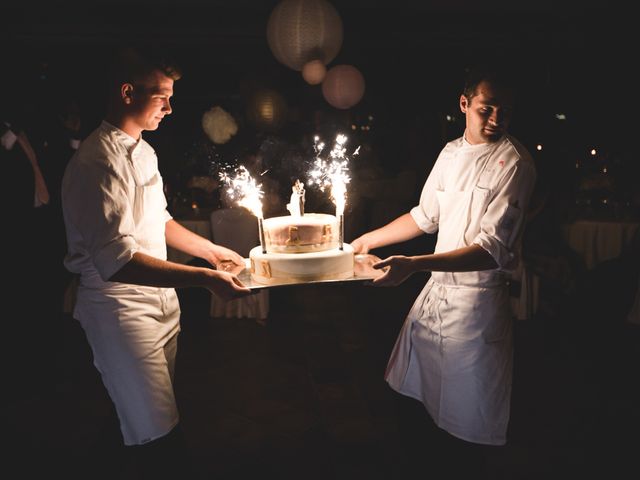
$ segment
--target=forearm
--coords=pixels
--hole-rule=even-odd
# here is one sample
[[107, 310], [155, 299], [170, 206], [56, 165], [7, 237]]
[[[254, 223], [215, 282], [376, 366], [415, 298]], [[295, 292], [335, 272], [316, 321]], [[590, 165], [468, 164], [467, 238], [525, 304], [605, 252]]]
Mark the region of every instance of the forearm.
[[17, 140], [23, 150], [29, 161], [34, 171], [37, 175], [41, 175], [41, 173], [36, 154], [32, 147], [30, 142], [27, 137], [25, 133], [21, 131], [17, 136]]
[[132, 259], [119, 270], [109, 279], [109, 281], [157, 287], [172, 288], [195, 287], [206, 286], [210, 281], [211, 277], [218, 273], [213, 269], [190, 266], [161, 260], [143, 253], [138, 252], [133, 255]]
[[49, 195], [45, 179], [43, 175], [35, 152], [32, 147], [30, 142], [24, 132], [20, 132], [17, 136], [17, 140], [29, 160], [33, 170], [36, 187], [36, 192], [42, 203], [49, 203]]
[[424, 233], [417, 225], [409, 213], [406, 213], [384, 226], [380, 228], [363, 235], [366, 240], [369, 249], [378, 248], [406, 241], [414, 238]]
[[212, 245], [211, 241], [187, 229], [171, 218], [166, 224], [165, 229], [165, 234], [167, 245], [190, 255], [208, 260], [208, 256], [211, 250]]
[[497, 264], [493, 258], [488, 252], [478, 245], [475, 244], [470, 246], [446, 252], [426, 255], [422, 255], [411, 257], [412, 268], [415, 272], [420, 271], [463, 272], [468, 271], [474, 271], [489, 270], [497, 268]]

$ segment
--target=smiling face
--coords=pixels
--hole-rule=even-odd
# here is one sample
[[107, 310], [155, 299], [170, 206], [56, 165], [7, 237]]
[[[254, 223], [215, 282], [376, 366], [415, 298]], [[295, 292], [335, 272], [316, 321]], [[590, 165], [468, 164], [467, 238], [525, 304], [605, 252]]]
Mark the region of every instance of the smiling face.
[[153, 70], [148, 76], [135, 84], [127, 83], [122, 85], [121, 92], [126, 111], [127, 133], [137, 138], [143, 130], [156, 130], [164, 117], [172, 112], [170, 100], [173, 94], [173, 87], [174, 81], [159, 70]]
[[460, 95], [460, 108], [466, 117], [465, 139], [472, 144], [492, 143], [500, 139], [507, 131], [512, 116], [513, 104], [513, 93], [505, 88], [500, 88], [485, 80], [478, 84], [473, 95]]

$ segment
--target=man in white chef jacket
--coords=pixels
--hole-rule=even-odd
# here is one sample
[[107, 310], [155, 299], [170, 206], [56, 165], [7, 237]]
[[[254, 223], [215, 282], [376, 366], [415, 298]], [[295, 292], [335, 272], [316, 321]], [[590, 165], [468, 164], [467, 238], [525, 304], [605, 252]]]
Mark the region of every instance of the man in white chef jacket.
[[[479, 474], [464, 458], [482, 460], [482, 448], [475, 445], [505, 445], [509, 418], [512, 380], [512, 331], [507, 282], [520, 257], [520, 241], [525, 219], [525, 214], [536, 176], [533, 160], [524, 147], [507, 132], [513, 109], [514, 91], [509, 81], [495, 70], [479, 68], [469, 71], [459, 105], [466, 118], [464, 136], [445, 144], [423, 188], [419, 204], [387, 225], [364, 234], [351, 243], [356, 252], [365, 253], [373, 249], [408, 240], [425, 233], [438, 234], [434, 253], [409, 257], [400, 255], [388, 257], [375, 266], [388, 270], [372, 283], [377, 286], [396, 286], [418, 271], [432, 272], [429, 280], [416, 300], [405, 321], [389, 360], [385, 377], [392, 389], [422, 403], [430, 418], [427, 423], [439, 427], [435, 436], [453, 447], [456, 462]], [[452, 458], [444, 454], [440, 459], [433, 449], [423, 453], [432, 465]], [[442, 471], [453, 473], [455, 464]]]
[[175, 287], [203, 287], [226, 300], [251, 293], [234, 275], [220, 270], [178, 264], [166, 261], [167, 245], [206, 260], [214, 266], [227, 260], [242, 265], [244, 260], [237, 254], [189, 231], [173, 220], [168, 212], [156, 155], [153, 149], [140, 135], [146, 130], [156, 130], [164, 117], [172, 112], [170, 101], [174, 83], [181, 75], [171, 64], [130, 49], [121, 53], [115, 62], [110, 81], [109, 103], [106, 118], [97, 129], [84, 140], [66, 169], [62, 187], [62, 200], [68, 247], [65, 266], [80, 277], [74, 316], [81, 323], [93, 353], [94, 363], [116, 407], [124, 442], [130, 449], [144, 478], [185, 477], [180, 460], [181, 443], [178, 425], [179, 419], [173, 388], [173, 380], [180, 312]]

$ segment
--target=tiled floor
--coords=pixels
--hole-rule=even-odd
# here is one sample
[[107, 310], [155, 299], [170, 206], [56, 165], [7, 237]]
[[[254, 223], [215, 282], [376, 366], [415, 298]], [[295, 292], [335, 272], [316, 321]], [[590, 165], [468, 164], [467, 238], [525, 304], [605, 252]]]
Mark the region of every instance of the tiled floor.
[[[390, 391], [381, 377], [403, 318], [424, 280], [417, 276], [396, 289], [375, 289], [358, 285], [327, 285], [272, 289], [271, 310], [265, 326], [251, 319], [209, 319], [208, 299], [205, 291], [187, 290], [180, 292], [184, 313], [178, 358], [176, 390], [184, 429], [193, 459], [205, 479], [404, 479], [406, 458], [398, 440], [398, 424]], [[567, 339], [580, 320], [568, 328], [559, 328], [558, 318], [541, 316], [516, 323], [515, 377], [509, 443], [490, 459], [490, 470], [494, 479], [578, 478], [594, 471], [599, 478], [638, 478], [637, 473], [622, 469], [636, 456], [640, 409], [637, 368], [640, 360], [640, 333], [631, 326], [618, 327], [602, 337], [586, 334]], [[59, 320], [64, 344], [54, 362], [55, 380], [34, 386], [7, 402], [2, 412], [2, 431], [8, 463], [18, 470], [5, 478], [133, 478], [123, 450], [112, 407], [91, 364], [91, 358], [78, 325], [70, 317]], [[426, 456], [424, 478], [430, 478]], [[584, 330], [595, 328], [591, 322], [584, 322]]]

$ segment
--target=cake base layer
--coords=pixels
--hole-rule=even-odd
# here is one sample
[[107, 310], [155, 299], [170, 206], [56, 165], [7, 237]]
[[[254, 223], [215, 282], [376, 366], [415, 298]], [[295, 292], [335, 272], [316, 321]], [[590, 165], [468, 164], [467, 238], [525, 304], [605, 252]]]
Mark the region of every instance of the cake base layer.
[[346, 279], [354, 276], [354, 256], [353, 249], [350, 245], [345, 243], [342, 250], [336, 249], [317, 252], [299, 253], [263, 253], [260, 246], [253, 248], [250, 252], [249, 256], [251, 264], [251, 277], [254, 281], [264, 284], [282, 283], [282, 281], [303, 282], [330, 279]]

